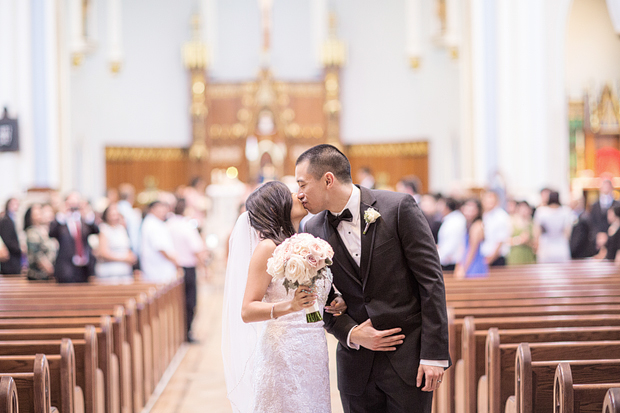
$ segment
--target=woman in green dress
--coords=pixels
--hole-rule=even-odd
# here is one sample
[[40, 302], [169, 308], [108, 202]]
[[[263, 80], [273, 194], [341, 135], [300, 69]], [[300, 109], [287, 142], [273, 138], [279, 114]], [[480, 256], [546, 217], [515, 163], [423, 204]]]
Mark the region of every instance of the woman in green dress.
[[507, 264], [510, 265], [536, 264], [536, 257], [533, 248], [533, 232], [532, 209], [526, 201], [521, 201], [517, 203], [515, 213], [511, 216], [512, 228], [512, 237], [510, 240], [511, 250], [507, 257]]
[[49, 220], [47, 210], [49, 206], [42, 206], [39, 204], [35, 204], [30, 207], [26, 214], [24, 225], [27, 239], [28, 257], [28, 270], [27, 277], [31, 280], [48, 280], [54, 275], [54, 262], [56, 258], [57, 248], [54, 240], [49, 238]]

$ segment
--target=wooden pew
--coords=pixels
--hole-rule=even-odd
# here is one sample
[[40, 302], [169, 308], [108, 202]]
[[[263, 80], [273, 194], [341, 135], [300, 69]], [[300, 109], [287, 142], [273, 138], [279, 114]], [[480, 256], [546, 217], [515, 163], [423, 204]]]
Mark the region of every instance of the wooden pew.
[[[118, 359], [113, 352], [113, 336], [110, 316], [99, 316], [101, 317], [53, 318], [42, 318], [0, 319], [0, 330], [22, 329], [57, 328], [69, 328], [84, 327], [88, 325], [94, 325], [97, 336], [98, 366], [102, 373], [105, 381], [106, 396], [105, 400], [100, 401], [110, 413], [111, 407], [115, 403], [110, 399], [113, 393], [117, 395], [120, 390], [120, 380], [118, 376], [119, 367], [118, 364]], [[111, 371], [115, 372], [114, 376]]]
[[[17, 389], [14, 381], [12, 377], [4, 377], [0, 378], [0, 413], [19, 413], [19, 407]], [[614, 413], [613, 411], [608, 413]]]
[[[112, 308], [107, 304], [96, 304], [95, 302], [94, 306], [103, 305], [103, 308], [95, 310], [97, 314], [106, 314], [113, 313], [113, 354], [118, 361], [119, 368], [119, 372], [121, 407], [121, 412], [129, 412], [133, 411], [135, 401], [132, 387], [132, 378], [134, 374], [131, 355], [134, 350], [130, 346], [125, 337], [127, 320], [124, 306], [112, 304]], [[25, 303], [14, 304], [11, 311], [4, 312], [0, 311], [0, 318], [6, 317], [11, 318], [33, 317], [40, 318], [54, 318], [66, 316], [73, 316], [84, 312], [79, 303], [72, 303], [64, 305], [64, 309], [56, 310], [58, 303], [54, 301], [48, 302], [33, 305], [35, 308], [28, 308]], [[128, 300], [125, 306], [131, 309], [133, 304], [133, 300]], [[130, 309], [129, 314], [134, 314]], [[111, 356], [113, 363], [115, 358]], [[88, 397], [87, 398], [87, 405], [89, 404]], [[88, 302], [83, 305], [87, 306]]]
[[0, 330], [0, 341], [25, 341], [32, 340], [69, 339], [73, 340], [75, 355], [76, 384], [84, 391], [85, 412], [90, 413], [104, 413], [105, 383], [103, 373], [98, 367], [97, 331], [92, 325], [81, 328], [47, 329], [30, 329]]
[[603, 405], [603, 413], [620, 413], [620, 388], [613, 388], [608, 391], [605, 397]]
[[596, 362], [584, 361], [573, 361], [569, 363], [562, 362], [556, 368], [554, 384], [554, 413], [585, 413], [602, 411], [604, 398], [607, 392], [612, 388], [620, 387], [620, 360], [601, 360]]
[[[486, 350], [483, 361], [485, 374], [478, 379], [478, 413], [484, 413], [488, 412], [495, 413], [501, 413], [509, 396], [513, 394], [515, 373], [515, 359], [519, 343], [526, 342], [532, 343], [539, 342], [573, 342], [582, 341], [587, 342], [609, 340], [620, 340], [620, 326], [599, 326], [597, 327], [577, 327], [501, 330], [494, 328], [489, 329], [486, 339]], [[560, 357], [559, 351], [556, 357]], [[476, 364], [480, 363], [477, 359]]]
[[553, 382], [557, 365], [562, 361], [569, 360], [594, 360], [617, 359], [620, 354], [620, 341], [611, 341], [589, 342], [530, 343], [522, 343], [518, 345], [515, 361], [515, 372], [512, 382], [514, 395], [509, 397], [506, 403], [505, 411], [513, 413], [519, 412], [524, 413], [533, 413], [539, 411], [550, 411], [553, 407]]
[[[46, 354], [50, 372], [50, 391], [51, 405], [59, 408], [60, 412], [79, 413], [85, 413], [83, 393], [81, 388], [75, 385], [75, 366], [69, 358], [59, 354]], [[0, 356], [0, 372], [5, 373], [26, 373], [32, 370], [36, 356]]]
[[15, 383], [18, 395], [19, 403], [20, 413], [52, 413], [50, 393], [50, 379], [48, 362], [44, 354], [37, 354], [31, 372], [27, 373], [0, 373], [0, 378], [7, 377], [12, 377]]
[[[479, 379], [484, 373], [484, 362], [476, 363], [477, 357], [485, 350], [486, 332], [477, 332], [476, 327], [471, 325], [475, 319], [467, 317], [463, 320], [461, 347], [462, 361], [457, 359], [453, 373], [454, 377], [455, 403], [464, 403], [464, 407], [460, 411], [468, 413], [475, 413], [477, 408], [476, 397], [476, 387]], [[619, 307], [615, 312], [608, 305], [598, 306], [591, 306], [586, 304], [571, 306], [555, 306], [552, 301], [549, 306], [539, 307], [528, 307], [522, 308], [516, 307], [495, 308], [488, 313], [499, 316], [503, 314], [510, 316], [521, 313], [529, 316], [534, 315], [573, 313], [589, 315], [592, 307], [596, 307], [593, 314], [618, 314]], [[462, 377], [462, 389], [458, 388], [456, 376]], [[470, 308], [469, 311], [486, 310], [485, 308]], [[449, 377], [448, 384], [453, 378]]]
[[[124, 298], [131, 297], [123, 303], [128, 310], [124, 329], [126, 340], [121, 340], [121, 349], [119, 354], [126, 362], [119, 361], [123, 370], [129, 366], [133, 392], [126, 392], [130, 397], [123, 397], [123, 409], [128, 411], [128, 405], [136, 412], [140, 411], [145, 400], [152, 392], [167, 365], [185, 338], [184, 305], [184, 293], [182, 279], [166, 285], [158, 285], [143, 283], [119, 286], [97, 285], [63, 286], [52, 284], [44, 285], [20, 281], [9, 284], [3, 283], [10, 288], [0, 290], [0, 319], [32, 317], [39, 318], [50, 316], [49, 312], [54, 311], [53, 317], [75, 317], [77, 312], [81, 315], [98, 315], [109, 311], [109, 306]], [[33, 296], [44, 298], [43, 303], [38, 302], [25, 308], [26, 303], [33, 303]], [[118, 349], [119, 334], [113, 334], [116, 349]], [[126, 341], [129, 350], [124, 352], [122, 343]]]
[[[173, 341], [169, 341], [168, 331], [161, 331], [162, 335], [155, 335], [160, 332], [159, 323], [159, 312], [167, 316], [168, 310], [163, 304], [167, 299], [167, 295], [172, 294], [178, 296], [181, 291], [182, 284], [178, 281], [168, 285], [140, 284], [132, 284], [120, 286], [100, 285], [102, 286], [84, 285], [57, 285], [32, 288], [32, 286], [19, 284], [6, 292], [0, 292], [0, 297], [15, 298], [24, 297], [29, 300], [34, 294], [45, 297], [66, 298], [69, 294], [72, 298], [84, 299], [88, 297], [115, 297], [136, 298], [136, 303], [135, 307], [136, 317], [135, 323], [128, 315], [126, 338], [133, 350], [143, 347], [143, 351], [134, 351], [134, 360], [144, 357], [143, 368], [144, 383], [140, 384], [134, 376], [134, 385], [139, 393], [144, 393], [144, 398], [150, 396], [155, 384], [161, 376], [165, 367], [178, 347], [184, 341], [184, 331], [180, 330], [171, 333], [177, 335]], [[178, 320], [183, 316], [182, 306], [172, 301], [175, 320], [173, 326], [181, 325]], [[165, 352], [166, 358], [152, 358], [155, 351], [159, 354]], [[134, 323], [140, 336], [133, 334], [129, 329]], [[172, 343], [173, 349], [167, 348], [168, 343]], [[154, 348], [163, 344], [162, 349]], [[144, 387], [144, 391], [140, 392], [140, 387]], [[167, 324], [171, 322], [166, 320]]]
[[[620, 314], [572, 315], [509, 317], [502, 317], [498, 315], [493, 317], [467, 317], [455, 320], [453, 312], [449, 309], [448, 316], [450, 343], [450, 354], [455, 366], [445, 371], [443, 384], [435, 396], [438, 401], [438, 412], [444, 412], [453, 411], [455, 396], [455, 374], [464, 375], [464, 363], [461, 352], [463, 340], [468, 343], [466, 348], [475, 348], [476, 354], [482, 354], [485, 350], [486, 334], [489, 328], [496, 327], [503, 329], [539, 328], [594, 326], [602, 326], [609, 325], [620, 326]], [[475, 336], [477, 331], [481, 332], [481, 337]], [[461, 400], [465, 397], [461, 395]]]

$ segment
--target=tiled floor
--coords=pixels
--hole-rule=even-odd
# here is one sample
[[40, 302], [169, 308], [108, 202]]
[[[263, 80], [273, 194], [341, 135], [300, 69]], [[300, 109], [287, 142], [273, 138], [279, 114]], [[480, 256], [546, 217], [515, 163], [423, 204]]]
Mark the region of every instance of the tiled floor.
[[[223, 275], [213, 275], [209, 280], [201, 283], [199, 291], [199, 301], [197, 313], [194, 325], [194, 330], [198, 343], [189, 345], [183, 358], [170, 380], [150, 411], [154, 413], [190, 413], [197, 412], [220, 413], [228, 413], [233, 412], [226, 397], [226, 392], [220, 346], [221, 336], [221, 311], [223, 287], [224, 282]], [[343, 413], [336, 384], [335, 352], [336, 342], [332, 335], [328, 335], [332, 400], [332, 413]]]

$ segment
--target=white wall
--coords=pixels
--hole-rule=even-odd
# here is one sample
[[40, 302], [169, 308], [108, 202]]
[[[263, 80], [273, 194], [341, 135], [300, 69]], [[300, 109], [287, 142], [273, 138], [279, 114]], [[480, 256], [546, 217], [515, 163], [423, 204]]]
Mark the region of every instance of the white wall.
[[35, 184], [34, 175], [33, 122], [31, 52], [31, 11], [29, 2], [16, 0], [0, 0], [0, 55], [2, 59], [0, 66], [0, 112], [6, 106], [9, 110], [10, 118], [18, 117], [19, 122], [20, 152], [0, 153], [0, 204], [9, 197], [19, 194]]
[[339, 35], [348, 45], [348, 62], [342, 73], [342, 101], [341, 136], [345, 144], [428, 140], [430, 144], [429, 187], [433, 190], [445, 190], [458, 176], [458, 166], [454, 161], [455, 157], [454, 150], [459, 137], [459, 62], [450, 58], [446, 50], [434, 46], [431, 37], [431, 23], [434, 10], [434, 1], [423, 1], [423, 47], [420, 66], [417, 70], [410, 67], [405, 51], [406, 29], [405, 0], [394, 0], [387, 2], [378, 2], [370, 0], [343, 0], [334, 3], [339, 17]]
[[585, 89], [591, 87], [598, 92], [603, 84], [620, 81], [620, 36], [614, 31], [605, 0], [573, 0], [569, 18], [566, 42], [566, 84], [569, 95], [573, 98], [582, 98]]
[[188, 112], [189, 98], [189, 79], [182, 62], [181, 46], [191, 38], [190, 18], [197, 6], [193, 0], [134, 0], [122, 2], [124, 60], [121, 72], [115, 75], [110, 72], [107, 58], [106, 23], [106, 1], [98, 2], [99, 32], [99, 45], [94, 53], [87, 56], [82, 66], [72, 69], [70, 83], [71, 131], [77, 175], [76, 188], [91, 196], [100, 196], [105, 191], [105, 146], [118, 146], [187, 147], [191, 142], [191, 130]]

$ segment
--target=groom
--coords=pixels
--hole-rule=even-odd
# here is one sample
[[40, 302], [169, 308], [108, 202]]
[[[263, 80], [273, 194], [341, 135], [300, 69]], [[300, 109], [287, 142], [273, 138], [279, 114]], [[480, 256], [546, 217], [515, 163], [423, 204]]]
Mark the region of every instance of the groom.
[[299, 186], [298, 197], [308, 211], [317, 215], [306, 224], [305, 231], [328, 241], [334, 249], [334, 263], [331, 267], [335, 284], [348, 305], [347, 313], [337, 317], [325, 314], [325, 326], [340, 342], [337, 352], [338, 384], [345, 412], [410, 412], [431, 413], [432, 391], [439, 387], [445, 368], [450, 366], [445, 292], [441, 268], [436, 248], [426, 220], [412, 197], [407, 194], [365, 189], [352, 184], [349, 160], [332, 145], [318, 145], [304, 152], [296, 161], [296, 179]]

